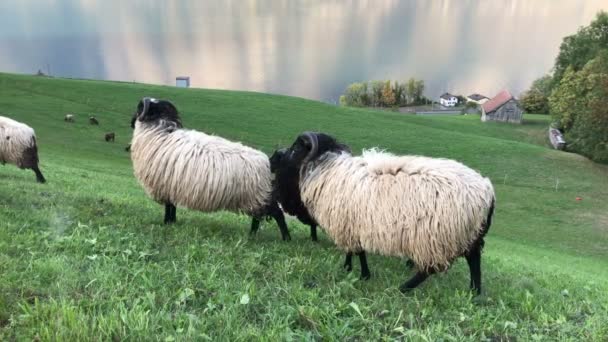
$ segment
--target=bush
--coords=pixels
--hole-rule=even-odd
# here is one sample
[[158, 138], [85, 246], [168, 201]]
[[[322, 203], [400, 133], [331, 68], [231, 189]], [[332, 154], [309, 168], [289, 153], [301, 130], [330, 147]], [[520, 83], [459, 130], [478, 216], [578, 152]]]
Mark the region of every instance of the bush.
[[380, 81], [376, 80], [377, 81], [370, 81], [368, 87], [369, 91], [370, 103], [371, 106], [381, 106], [382, 104], [382, 96], [385, 83], [384, 81]]
[[382, 105], [389, 107], [390, 107], [394, 106], [396, 102], [395, 95], [393, 91], [393, 89], [390, 84], [390, 81], [386, 81], [383, 88], [382, 95]]
[[552, 76], [546, 75], [533, 82], [529, 90], [523, 93], [520, 98], [520, 102], [523, 108], [526, 113], [540, 113], [544, 114], [549, 113], [549, 96], [551, 95], [552, 87]]
[[367, 83], [353, 83], [348, 86], [345, 92], [345, 94], [340, 97], [340, 104], [342, 105], [356, 107], [363, 107], [369, 105], [369, 101], [367, 93]]
[[428, 103], [430, 100], [423, 95], [424, 87], [424, 81], [411, 78], [407, 83], [402, 83], [395, 81], [391, 87], [391, 81], [373, 81], [349, 84], [339, 101], [341, 106], [365, 107], [363, 106], [386, 107], [395, 107], [410, 105], [419, 105]]

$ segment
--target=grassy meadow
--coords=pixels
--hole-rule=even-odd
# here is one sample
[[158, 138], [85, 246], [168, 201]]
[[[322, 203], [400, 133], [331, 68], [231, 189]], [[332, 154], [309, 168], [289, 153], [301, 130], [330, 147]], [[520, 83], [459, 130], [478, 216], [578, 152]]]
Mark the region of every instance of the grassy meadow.
[[[8, 165], [0, 166], [0, 341], [83, 341], [302, 340], [529, 341], [533, 340], [608, 341], [608, 168], [573, 154], [548, 149], [546, 136], [547, 116], [527, 115], [522, 126], [480, 122], [478, 116], [424, 117], [332, 106], [299, 98], [244, 92], [177, 88], [127, 83], [56, 79], [0, 74], [0, 114], [27, 123], [37, 131], [42, 170], [49, 183], [37, 184], [33, 172]], [[301, 130], [317, 130], [332, 134], [359, 153], [363, 147], [378, 146], [395, 153], [454, 158], [491, 177], [497, 192], [496, 214], [486, 242], [482, 263], [483, 296], [473, 298], [468, 289], [470, 271], [462, 258], [447, 272], [430, 278], [413, 292], [403, 296], [397, 289], [412, 273], [401, 259], [370, 255], [371, 281], [359, 281], [358, 261], [352, 274], [342, 271], [343, 256], [321, 231], [319, 244], [311, 242], [307, 226], [289, 220], [292, 242], [283, 242], [273, 221], [265, 222], [257, 236], [248, 237], [250, 218], [230, 213], [207, 214], [178, 208], [176, 225], [162, 226], [164, 208], [148, 198], [133, 176], [129, 155], [124, 149], [131, 139], [130, 118], [142, 96], [170, 99], [179, 109], [185, 126], [244, 142], [269, 154], [278, 146], [289, 145]], [[116, 131], [116, 143], [104, 142], [104, 132]], [[71, 124], [62, 120], [65, 114], [74, 113], [77, 121]], [[88, 125], [88, 115], [96, 115], [101, 126]]]

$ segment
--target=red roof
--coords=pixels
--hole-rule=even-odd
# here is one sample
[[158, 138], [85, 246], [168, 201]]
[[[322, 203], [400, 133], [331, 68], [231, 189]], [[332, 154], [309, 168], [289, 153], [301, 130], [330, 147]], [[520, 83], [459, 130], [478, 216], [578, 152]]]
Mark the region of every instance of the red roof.
[[482, 105], [483, 110], [487, 113], [491, 112], [495, 110], [507, 102], [514, 98], [512, 94], [508, 91], [507, 90], [503, 90], [493, 98]]

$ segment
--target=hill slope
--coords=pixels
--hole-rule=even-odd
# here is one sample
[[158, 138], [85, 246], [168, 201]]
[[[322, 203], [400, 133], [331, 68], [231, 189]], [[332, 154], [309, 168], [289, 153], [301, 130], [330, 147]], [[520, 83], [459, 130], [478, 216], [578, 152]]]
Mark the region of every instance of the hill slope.
[[[0, 338], [85, 339], [98, 335], [100, 339], [198, 338], [315, 337], [337, 338], [345, 336], [371, 338], [407, 336], [417, 338], [498, 339], [543, 337], [600, 340], [606, 338], [608, 243], [608, 170], [583, 158], [543, 147], [544, 116], [526, 117], [531, 124], [512, 126], [480, 122], [472, 117], [413, 117], [393, 113], [340, 108], [298, 98], [245, 92], [175, 88], [125, 83], [56, 79], [0, 74], [0, 114], [25, 122], [36, 130], [40, 147], [42, 169], [49, 182], [44, 185], [35, 184], [33, 173], [10, 166], [0, 167]], [[340, 270], [342, 256], [323, 235], [321, 244], [309, 243], [305, 227], [291, 221], [292, 243], [281, 243], [275, 224], [268, 223], [255, 239], [247, 239], [248, 218], [227, 213], [210, 215], [178, 209], [178, 225], [162, 227], [162, 207], [148, 199], [133, 177], [129, 157], [124, 150], [130, 139], [130, 119], [138, 100], [145, 95], [172, 100], [180, 110], [185, 126], [235, 139], [270, 153], [277, 146], [289, 145], [302, 130], [327, 131], [357, 150], [375, 145], [395, 153], [416, 154], [457, 159], [491, 177], [498, 195], [496, 216], [488, 238], [483, 263], [485, 296], [474, 305], [467, 294], [468, 270], [461, 260], [445, 275], [433, 277], [411, 295], [403, 296], [396, 289], [409, 275], [399, 259], [371, 256], [372, 281], [362, 282]], [[118, 135], [115, 144], [103, 142], [103, 133], [113, 131]], [[96, 115], [101, 126], [88, 125], [88, 115]], [[62, 121], [66, 113], [76, 114], [75, 124]]]

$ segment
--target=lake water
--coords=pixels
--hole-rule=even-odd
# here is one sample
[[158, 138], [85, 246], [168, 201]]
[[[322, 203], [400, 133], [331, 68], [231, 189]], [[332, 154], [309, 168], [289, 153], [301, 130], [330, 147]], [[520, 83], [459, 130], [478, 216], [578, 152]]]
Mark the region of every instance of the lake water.
[[39, 69], [56, 76], [174, 84], [176, 76], [190, 76], [193, 87], [252, 90], [293, 95], [331, 102], [336, 100], [347, 84], [360, 80], [417, 78], [426, 80], [426, 96], [435, 97], [445, 91], [466, 94], [476, 91], [491, 97], [504, 87], [519, 95], [534, 79], [550, 71], [563, 36], [575, 33], [579, 26], [588, 24], [600, 9], [608, 10], [608, 0], [435, 0], [302, 1], [290, 0], [183, 0], [179, 1], [67, 0], [0, 0], [0, 72], [34, 73]]

